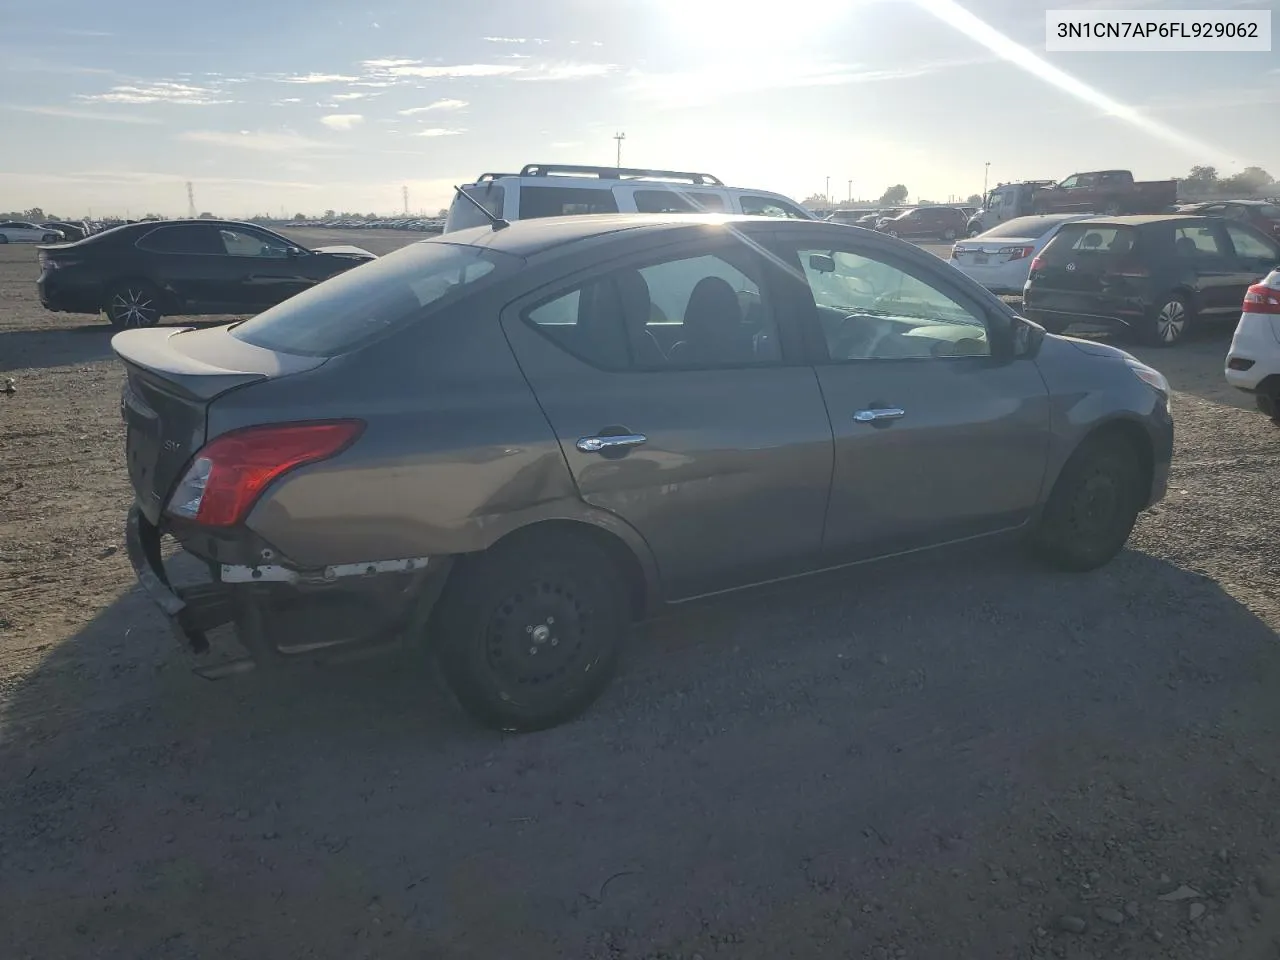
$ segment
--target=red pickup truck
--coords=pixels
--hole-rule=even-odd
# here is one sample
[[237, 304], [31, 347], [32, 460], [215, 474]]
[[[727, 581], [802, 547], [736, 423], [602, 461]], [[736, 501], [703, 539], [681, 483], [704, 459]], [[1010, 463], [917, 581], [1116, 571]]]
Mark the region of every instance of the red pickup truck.
[[1149, 181], [1135, 181], [1130, 170], [1107, 170], [1077, 173], [1049, 186], [1038, 188], [1033, 195], [1032, 204], [1036, 213], [1083, 212], [1111, 215], [1163, 213], [1177, 202], [1177, 180]]

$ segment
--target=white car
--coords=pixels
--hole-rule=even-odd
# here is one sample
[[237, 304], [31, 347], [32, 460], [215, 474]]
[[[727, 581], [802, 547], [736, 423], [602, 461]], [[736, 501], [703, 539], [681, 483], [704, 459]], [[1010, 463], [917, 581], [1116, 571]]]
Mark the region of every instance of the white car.
[[0, 222], [0, 243], [28, 242], [41, 243], [51, 243], [58, 242], [64, 239], [64, 235], [60, 231], [33, 223], [17, 221]]
[[1065, 223], [1086, 219], [1095, 215], [1062, 213], [1018, 217], [1001, 223], [974, 237], [954, 244], [951, 256], [951, 264], [995, 294], [1021, 294], [1033, 259]]
[[1280, 268], [1276, 268], [1257, 283], [1249, 287], [1243, 300], [1241, 316], [1233, 336], [1225, 363], [1225, 377], [1229, 384], [1244, 392], [1254, 396], [1258, 409], [1280, 424]]
[[547, 164], [526, 164], [519, 173], [483, 173], [476, 181], [461, 188], [466, 197], [455, 195], [442, 231], [446, 233], [491, 223], [477, 203], [493, 216], [508, 221], [545, 217], [626, 213], [711, 213], [759, 215], [812, 220], [819, 219], [789, 198], [767, 191], [726, 186], [719, 178], [702, 173], [611, 167]]

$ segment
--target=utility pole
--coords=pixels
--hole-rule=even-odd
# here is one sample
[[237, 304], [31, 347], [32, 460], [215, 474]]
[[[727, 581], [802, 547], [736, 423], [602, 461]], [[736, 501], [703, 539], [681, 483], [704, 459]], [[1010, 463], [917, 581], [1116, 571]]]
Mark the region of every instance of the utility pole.
[[614, 135], [613, 139], [616, 141], [616, 168], [621, 168], [621, 161], [622, 143], [626, 136], [624, 132], [619, 132]]
[[983, 192], [984, 204], [988, 189], [988, 178], [990, 163], [989, 161], [984, 164], [984, 179]]
[[188, 217], [194, 220], [197, 216], [193, 192], [193, 186], [191, 182], [187, 182], [186, 186], [188, 202]]
[[852, 181], [851, 178], [848, 182], [847, 193], [847, 202], [850, 203], [852, 202]]
[[824, 199], [828, 207], [831, 207], [830, 190], [830, 176], [828, 175], [825, 180]]
[[402, 187], [403, 213], [408, 216], [409, 210], [408, 189], [406, 185]]

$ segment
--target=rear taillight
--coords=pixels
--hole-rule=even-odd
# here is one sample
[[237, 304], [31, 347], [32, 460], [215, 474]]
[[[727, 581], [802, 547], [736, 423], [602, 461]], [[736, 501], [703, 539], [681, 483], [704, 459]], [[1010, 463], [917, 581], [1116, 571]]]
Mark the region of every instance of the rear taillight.
[[1275, 315], [1280, 314], [1280, 286], [1272, 286], [1264, 282], [1255, 284], [1249, 287], [1243, 299], [1242, 308], [1242, 313], [1251, 314], [1268, 314]]
[[217, 438], [203, 448], [191, 463], [169, 499], [169, 513], [213, 528], [234, 526], [245, 518], [263, 491], [288, 471], [335, 456], [357, 439], [364, 427], [363, 421], [355, 420], [305, 422], [260, 426], [230, 432]]
[[1044, 261], [1042, 256], [1036, 256], [1032, 261], [1029, 268], [1029, 272], [1035, 272], [1044, 267]]
[[1022, 259], [1030, 255], [1034, 251], [1034, 246], [1011, 246], [998, 249], [998, 254], [1007, 256], [1010, 261], [1015, 260]]

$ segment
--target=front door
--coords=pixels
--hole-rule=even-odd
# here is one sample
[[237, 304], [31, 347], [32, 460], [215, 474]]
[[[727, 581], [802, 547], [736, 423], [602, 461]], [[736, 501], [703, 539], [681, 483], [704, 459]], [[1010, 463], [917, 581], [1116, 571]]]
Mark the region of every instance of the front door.
[[656, 558], [666, 599], [675, 600], [807, 571], [817, 562], [831, 477], [833, 437], [814, 369], [804, 361], [798, 339], [780, 326], [773, 300], [774, 268], [751, 244], [711, 238], [592, 268], [510, 306], [503, 320], [508, 339], [558, 439], [583, 500], [624, 520], [646, 540]]
[[824, 543], [825, 561], [835, 564], [907, 551], [1016, 527], [1026, 521], [1039, 502], [1050, 442], [1050, 406], [1047, 388], [1033, 360], [1012, 358], [1008, 317], [989, 308], [946, 274], [946, 266], [933, 269], [854, 238], [835, 246], [817, 237], [776, 250], [796, 278], [789, 305], [806, 329], [835, 434], [835, 469]]
[[239, 309], [260, 311], [281, 302], [314, 285], [320, 279], [316, 274], [317, 265], [306, 256], [291, 255], [289, 246], [273, 235], [238, 226], [218, 228], [229, 277], [233, 282], [227, 284], [229, 295], [234, 297]]
[[1234, 286], [1237, 293], [1236, 304], [1241, 304], [1248, 287], [1258, 282], [1272, 270], [1280, 266], [1280, 245], [1257, 230], [1235, 223], [1224, 224], [1232, 249], [1236, 273]]

